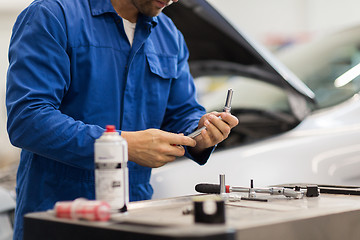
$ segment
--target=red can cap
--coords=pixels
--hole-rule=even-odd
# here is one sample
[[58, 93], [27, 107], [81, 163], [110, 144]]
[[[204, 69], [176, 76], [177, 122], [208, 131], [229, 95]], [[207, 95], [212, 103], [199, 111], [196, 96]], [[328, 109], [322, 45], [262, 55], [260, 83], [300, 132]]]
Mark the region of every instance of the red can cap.
[[106, 125], [106, 132], [116, 132], [116, 129], [114, 125]]

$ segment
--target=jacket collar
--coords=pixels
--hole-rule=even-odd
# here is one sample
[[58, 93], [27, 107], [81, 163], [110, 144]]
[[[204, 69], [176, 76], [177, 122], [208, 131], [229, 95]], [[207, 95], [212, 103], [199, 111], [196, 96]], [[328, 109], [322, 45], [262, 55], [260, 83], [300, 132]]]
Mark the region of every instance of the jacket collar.
[[[92, 15], [95, 16], [101, 15], [107, 13], [113, 13], [117, 14], [112, 5], [110, 0], [89, 0], [89, 1], [91, 12]], [[157, 25], [158, 21], [157, 17], [150, 17], [140, 14], [139, 19], [144, 22], [149, 24], [153, 27], [155, 27]]]
[[113, 7], [110, 0], [89, 0], [90, 7], [92, 15], [95, 16], [101, 15], [105, 13], [116, 13], [116, 12]]

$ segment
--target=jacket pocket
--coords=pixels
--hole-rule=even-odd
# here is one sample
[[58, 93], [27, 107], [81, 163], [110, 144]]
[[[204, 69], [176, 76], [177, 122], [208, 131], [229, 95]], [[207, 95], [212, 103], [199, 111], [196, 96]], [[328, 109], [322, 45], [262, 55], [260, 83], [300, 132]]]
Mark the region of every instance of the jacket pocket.
[[151, 72], [159, 76], [164, 79], [172, 79], [176, 77], [177, 69], [177, 59], [176, 55], [172, 56], [159, 55], [151, 53], [147, 53], [146, 56], [149, 67]]

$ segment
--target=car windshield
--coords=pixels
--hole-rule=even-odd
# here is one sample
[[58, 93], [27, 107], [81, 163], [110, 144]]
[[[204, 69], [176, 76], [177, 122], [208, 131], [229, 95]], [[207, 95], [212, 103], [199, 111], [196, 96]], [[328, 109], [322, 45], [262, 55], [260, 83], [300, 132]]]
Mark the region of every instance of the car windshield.
[[317, 108], [323, 108], [333, 106], [342, 102], [352, 97], [360, 91], [360, 27], [353, 28], [320, 38], [313, 42], [298, 46], [289, 47], [279, 51], [277, 55], [281, 61], [303, 81], [315, 93], [317, 104]]

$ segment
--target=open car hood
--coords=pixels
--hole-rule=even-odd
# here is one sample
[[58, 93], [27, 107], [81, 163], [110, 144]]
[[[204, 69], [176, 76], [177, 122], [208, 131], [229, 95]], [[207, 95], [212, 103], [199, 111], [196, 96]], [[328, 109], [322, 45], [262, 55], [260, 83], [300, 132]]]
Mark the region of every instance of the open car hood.
[[309, 110], [307, 106], [307, 102], [314, 102], [315, 95], [309, 88], [281, 63], [269, 52], [237, 30], [217, 11], [205, 0], [182, 0], [171, 5], [164, 9], [164, 13], [171, 18], [177, 27], [183, 34], [190, 52], [189, 63], [192, 75], [195, 77], [210, 74], [225, 74], [242, 75], [259, 79], [278, 86], [285, 89], [288, 93], [290, 104], [295, 116], [299, 119], [303, 119], [308, 114]]

